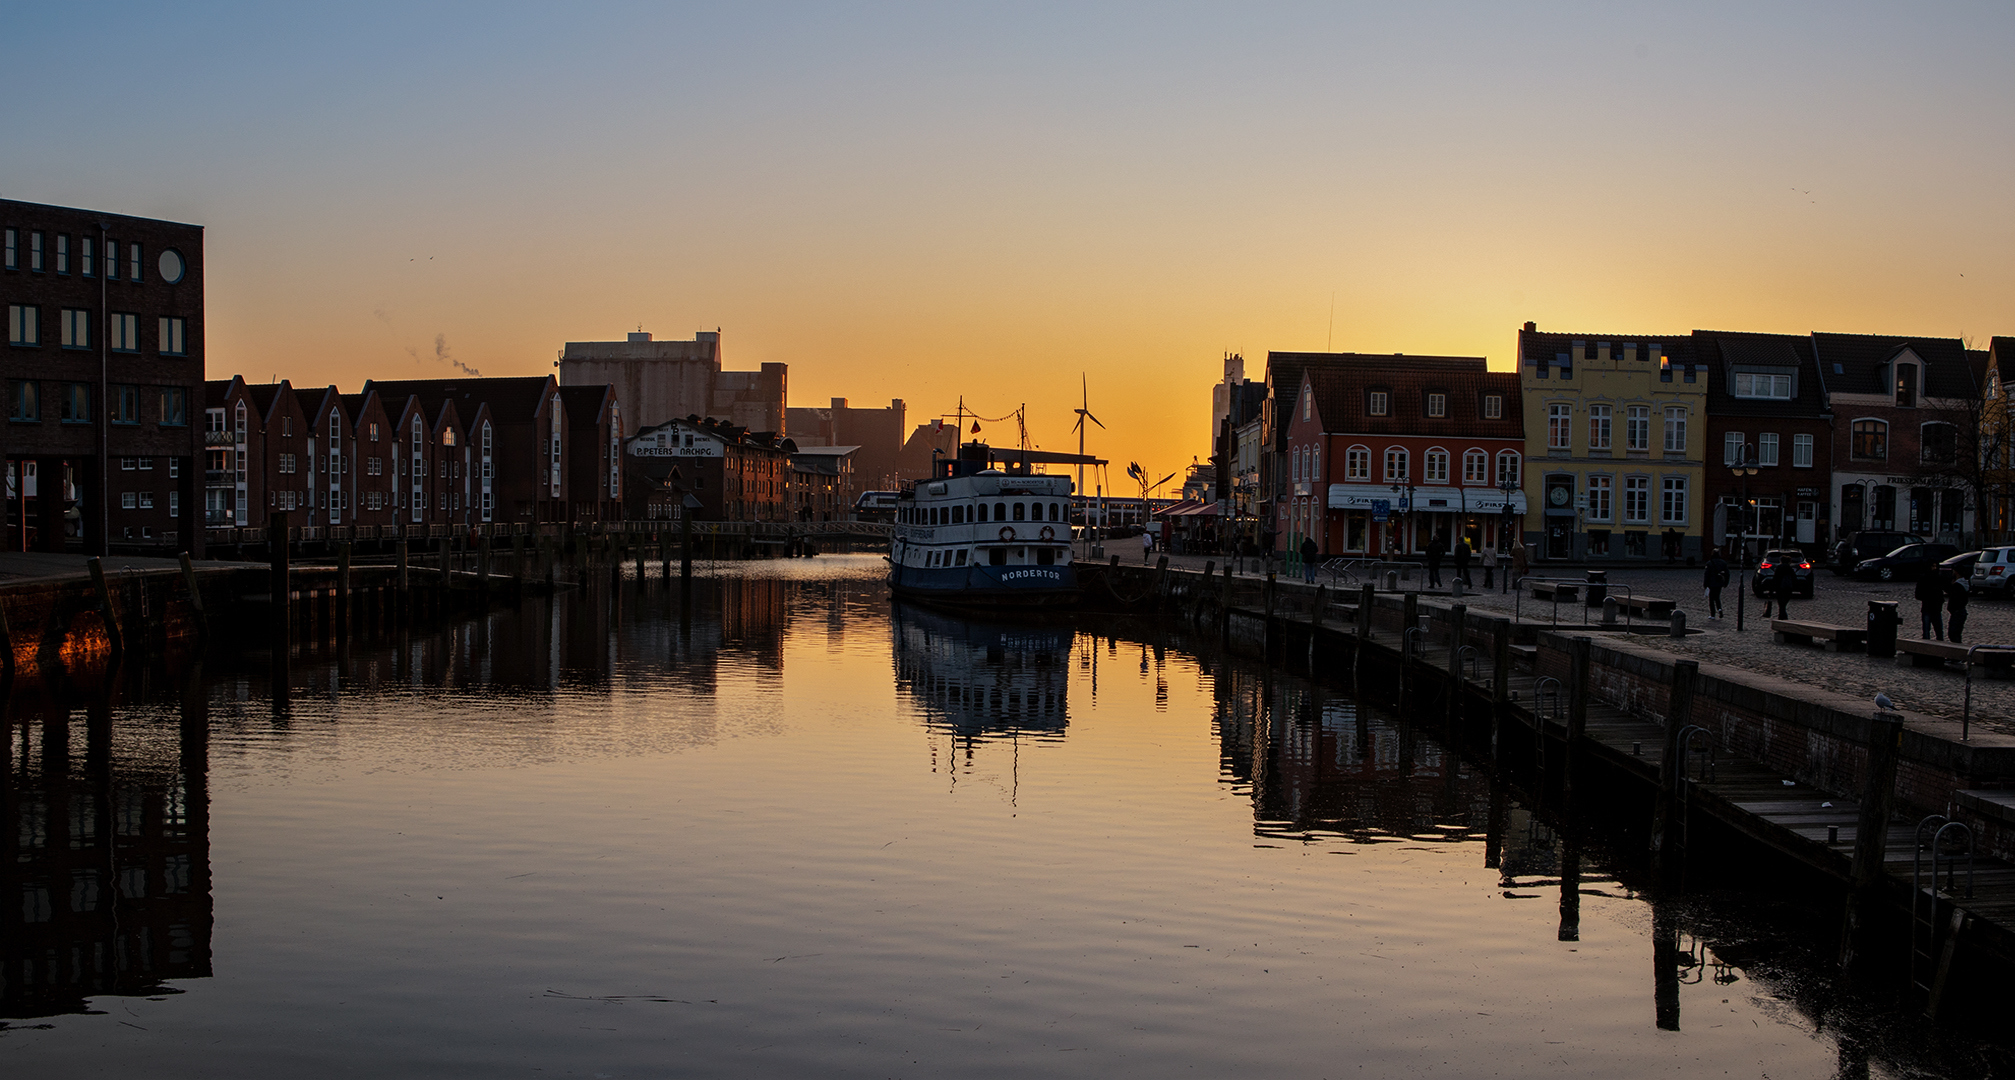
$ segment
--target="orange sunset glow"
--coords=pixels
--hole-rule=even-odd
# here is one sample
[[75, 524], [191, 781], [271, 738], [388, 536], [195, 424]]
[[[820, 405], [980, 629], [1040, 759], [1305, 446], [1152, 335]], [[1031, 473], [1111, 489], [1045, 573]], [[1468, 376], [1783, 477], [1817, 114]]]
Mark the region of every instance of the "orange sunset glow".
[[[907, 403], [912, 424], [959, 406], [997, 417], [1024, 403], [1035, 444], [1070, 451], [1081, 373], [1100, 420], [1088, 450], [1163, 475], [1210, 454], [1209, 391], [1230, 351], [1259, 379], [1269, 349], [1482, 355], [1506, 369], [1516, 327], [1913, 333], [1984, 338], [2015, 328], [2015, 274], [2007, 267], [2010, 90], [1998, 62], [2015, 16], [2004, 7], [1346, 7], [722, 10], [702, 8], [194, 12], [49, 9], [20, 13], [9, 34], [22, 60], [0, 75], [15, 116], [35, 118], [0, 159], [0, 196], [196, 222], [207, 227], [208, 375], [356, 388], [364, 379], [547, 373], [565, 341], [616, 340], [639, 327], [665, 340], [719, 327], [729, 368], [788, 363], [790, 405]], [[79, 82], [61, 42], [90, 39], [96, 54], [161, 56]]]

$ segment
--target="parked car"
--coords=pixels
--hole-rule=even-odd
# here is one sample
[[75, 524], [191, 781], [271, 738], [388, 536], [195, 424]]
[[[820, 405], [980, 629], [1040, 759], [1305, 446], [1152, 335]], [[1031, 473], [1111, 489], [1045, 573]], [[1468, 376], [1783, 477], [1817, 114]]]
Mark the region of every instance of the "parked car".
[[2015, 586], [2015, 547], [1988, 547], [1980, 551], [1978, 560], [1974, 564], [1969, 585], [1975, 592], [1985, 595], [1997, 594], [2003, 599], [2009, 598], [2011, 588]]
[[1890, 530], [1863, 530], [1851, 534], [1835, 547], [1832, 571], [1838, 576], [1853, 572], [1862, 562], [1880, 557], [1904, 545], [1925, 543], [1924, 538], [1918, 535]]
[[1854, 567], [1853, 573], [1856, 578], [1871, 578], [1883, 581], [1902, 580], [1914, 580], [1933, 570], [1942, 561], [1959, 554], [1959, 549], [1954, 545], [1938, 543], [1915, 543], [1903, 545], [1880, 557], [1865, 560]]
[[1783, 562], [1789, 562], [1796, 567], [1798, 596], [1809, 599], [1814, 596], [1814, 585], [1813, 564], [1803, 551], [1796, 549], [1779, 549], [1767, 552], [1756, 566], [1752, 589], [1756, 597], [1764, 597], [1771, 587], [1770, 579], [1774, 578], [1776, 565]]
[[1938, 565], [1941, 571], [1951, 570], [1958, 579], [1970, 581], [1972, 570], [1983, 552], [1977, 551], [1968, 551], [1944, 560]]

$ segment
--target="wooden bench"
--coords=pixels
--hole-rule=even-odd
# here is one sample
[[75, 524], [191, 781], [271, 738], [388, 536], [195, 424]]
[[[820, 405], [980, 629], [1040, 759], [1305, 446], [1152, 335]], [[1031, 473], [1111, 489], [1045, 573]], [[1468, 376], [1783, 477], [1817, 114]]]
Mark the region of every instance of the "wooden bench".
[[1987, 668], [1990, 677], [2007, 678], [2015, 669], [2015, 647], [1980, 648], [1976, 653], [1970, 645], [1931, 640], [1900, 638], [1897, 642], [1898, 653], [1896, 659], [1899, 664], [1907, 662], [1914, 667], [1942, 667], [1948, 662], [1966, 663], [1970, 651], [1973, 665]]
[[1866, 643], [1866, 628], [1822, 623], [1784, 620], [1772, 620], [1770, 625], [1778, 643], [1809, 645], [1822, 644], [1830, 652], [1862, 651]]
[[1676, 605], [1674, 600], [1643, 596], [1635, 596], [1610, 594], [1618, 601], [1619, 607], [1627, 609], [1640, 617], [1653, 620], [1669, 620]]
[[1529, 585], [1534, 600], [1557, 600], [1563, 602], [1572, 602], [1578, 598], [1581, 585], [1573, 583], [1534, 582]]

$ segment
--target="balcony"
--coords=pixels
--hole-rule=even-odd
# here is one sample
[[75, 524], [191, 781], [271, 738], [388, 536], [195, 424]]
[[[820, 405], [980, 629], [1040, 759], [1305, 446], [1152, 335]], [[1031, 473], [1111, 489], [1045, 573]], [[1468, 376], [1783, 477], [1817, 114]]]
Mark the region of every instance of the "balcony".
[[203, 443], [206, 447], [227, 447], [236, 445], [236, 438], [233, 432], [228, 431], [205, 431]]

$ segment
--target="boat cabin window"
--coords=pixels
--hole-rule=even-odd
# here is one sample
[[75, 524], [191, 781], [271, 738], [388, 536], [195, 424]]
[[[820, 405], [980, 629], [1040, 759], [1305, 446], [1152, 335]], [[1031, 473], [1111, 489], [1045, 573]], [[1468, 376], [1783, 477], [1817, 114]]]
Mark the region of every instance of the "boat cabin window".
[[1017, 521], [1021, 521], [1025, 519], [1025, 508], [1023, 503], [1018, 502], [1013, 505], [1013, 520]]
[[1045, 548], [1037, 549], [1037, 565], [1053, 565], [1055, 561], [1055, 554], [1053, 549]]
[[951, 507], [952, 524], [960, 524], [964, 523], [964, 513], [965, 509], [962, 505]]
[[1060, 512], [1061, 504], [1057, 503], [1051, 503], [1049, 507], [1049, 520], [1055, 522], [1060, 520]]
[[968, 554], [966, 550], [962, 549], [956, 552], [955, 563], [960, 566], [966, 565]]
[[1003, 521], [1007, 519], [1006, 510], [1006, 504], [997, 502], [994, 506], [994, 520], [999, 521]]
[[977, 516], [976, 521], [983, 522], [987, 521], [987, 507], [983, 502], [977, 505]]
[[996, 547], [989, 549], [989, 564], [995, 566], [1003, 566], [1007, 564], [1007, 552], [1005, 548]]

